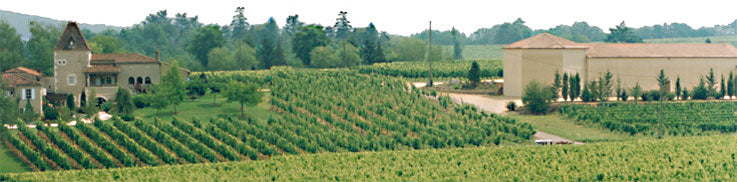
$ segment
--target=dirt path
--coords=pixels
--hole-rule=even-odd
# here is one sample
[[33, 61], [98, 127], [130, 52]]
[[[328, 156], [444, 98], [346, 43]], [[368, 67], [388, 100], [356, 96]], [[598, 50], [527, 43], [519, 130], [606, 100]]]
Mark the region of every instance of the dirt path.
[[[506, 107], [506, 103], [510, 101], [516, 102], [518, 106], [522, 105], [520, 98], [500, 96], [493, 96], [481, 95], [469, 94], [447, 93], [455, 102], [461, 103], [472, 104], [485, 111], [505, 115], [507, 110]], [[537, 130], [535, 135], [532, 135], [534, 139], [550, 140], [554, 142], [571, 142], [574, 144], [583, 144], [583, 143], [570, 140], [566, 138], [548, 133]]]
[[540, 131], [536, 131], [536, 134], [533, 135], [533, 138], [537, 139], [550, 140], [553, 142], [566, 142], [576, 144], [583, 144], [582, 142], [578, 142], [567, 139], [562, 137], [544, 132]]

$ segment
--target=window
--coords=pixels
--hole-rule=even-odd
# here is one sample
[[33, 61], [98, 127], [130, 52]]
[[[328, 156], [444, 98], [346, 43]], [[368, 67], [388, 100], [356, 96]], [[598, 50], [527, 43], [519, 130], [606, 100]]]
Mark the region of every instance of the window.
[[129, 78], [128, 80], [129, 84], [133, 85], [131, 84], [135, 84], [135, 79], [133, 77], [129, 77]]
[[67, 49], [73, 49], [74, 47], [74, 41], [70, 36], [70, 38], [68, 42]]
[[14, 89], [12, 89], [11, 88], [10, 93], [11, 96], [14, 95]]
[[140, 77], [138, 77], [137, 80], [137, 84], [142, 84], [143, 83], [143, 79]]
[[112, 80], [111, 77], [106, 77], [106, 84], [111, 85], [112, 84]]
[[55, 62], [59, 65], [64, 65], [68, 62], [64, 59], [60, 59]]
[[76, 83], [76, 75], [72, 74], [68, 75], [68, 80], [67, 78], [68, 84], [69, 85], [75, 85]]
[[150, 77], [146, 77], [145, 80], [145, 84], [151, 84], [151, 80]]
[[25, 98], [26, 100], [30, 100], [33, 99], [33, 89], [24, 89], [25, 91]]

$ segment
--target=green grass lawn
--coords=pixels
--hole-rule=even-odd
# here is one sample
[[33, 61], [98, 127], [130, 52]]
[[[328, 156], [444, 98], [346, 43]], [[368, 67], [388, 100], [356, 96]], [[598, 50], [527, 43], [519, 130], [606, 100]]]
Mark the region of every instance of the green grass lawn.
[[[463, 59], [470, 60], [501, 60], [503, 57], [502, 45], [498, 44], [494, 45], [463, 45]], [[445, 45], [447, 46], [443, 46], [443, 52], [452, 56], [453, 52], [453, 46], [449, 45]]]
[[[189, 120], [193, 118], [206, 119], [214, 118], [221, 114], [240, 114], [240, 104], [235, 102], [226, 102], [226, 98], [222, 97], [224, 94], [217, 94], [216, 96], [209, 94], [194, 100], [187, 100], [181, 103], [177, 108], [177, 114], [173, 115], [173, 106], [160, 110], [158, 115], [156, 109], [148, 108], [138, 109], [134, 112], [136, 117], [145, 119], [146, 120], [156, 117], [166, 120], [171, 120], [175, 116], [184, 119]], [[271, 104], [269, 92], [264, 92], [263, 102], [253, 107], [245, 107], [245, 114], [261, 121], [266, 121], [270, 117], [281, 117], [279, 113], [270, 110]], [[213, 98], [216, 98], [215, 104], [213, 104]]]
[[576, 124], [574, 121], [560, 116], [556, 113], [545, 115], [534, 115], [511, 113], [507, 115], [523, 122], [531, 123], [534, 129], [567, 138], [575, 141], [586, 142], [613, 141], [617, 141], [628, 140], [646, 137], [651, 137], [649, 136], [632, 136], [628, 134], [620, 132], [615, 132], [602, 128], [598, 128], [581, 125]]
[[29, 169], [25, 167], [25, 164], [15, 157], [15, 155], [9, 151], [9, 150], [4, 144], [0, 144], [0, 173], [14, 173], [25, 172], [29, 171]]

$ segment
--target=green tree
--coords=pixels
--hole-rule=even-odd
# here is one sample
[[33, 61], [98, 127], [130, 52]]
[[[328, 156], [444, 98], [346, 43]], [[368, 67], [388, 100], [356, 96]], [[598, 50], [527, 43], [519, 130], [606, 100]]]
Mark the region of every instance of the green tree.
[[681, 97], [682, 91], [680, 80], [680, 76], [678, 76], [676, 82], [675, 88], [676, 90], [675, 89], [676, 98], [686, 100]]
[[311, 57], [310, 53], [314, 48], [328, 45], [329, 41], [324, 30], [322, 26], [318, 25], [310, 25], [301, 27], [294, 37], [293, 40], [293, 50], [297, 57], [306, 65], [311, 65]]
[[102, 35], [98, 35], [91, 37], [89, 43], [93, 53], [121, 53], [125, 52], [123, 49], [123, 41], [122, 41], [117, 38], [112, 36]]
[[666, 76], [665, 76], [663, 68], [662, 70], [661, 68], [660, 73], [656, 79], [658, 83], [659, 88], [660, 96], [659, 98], [663, 98], [668, 92], [669, 94], [669, 89], [667, 86], [670, 82], [669, 78]]
[[85, 113], [90, 117], [94, 116], [98, 111], [97, 104], [96, 91], [94, 87], [90, 87], [88, 96], [86, 97], [87, 99], [87, 103], [85, 109]]
[[551, 98], [553, 98], [552, 93], [550, 88], [545, 87], [536, 80], [531, 80], [525, 88], [523, 96], [522, 101], [527, 108], [528, 108], [530, 112], [538, 114], [545, 113], [549, 110], [549, 107], [551, 103]]
[[19, 34], [16, 34], [16, 30], [12, 27], [4, 20], [0, 20], [0, 71], [4, 71], [25, 64], [26, 60], [24, 56], [24, 52], [23, 43]]
[[350, 21], [347, 20], [347, 13], [349, 12], [344, 11], [340, 11], [338, 15], [340, 17], [336, 19], [336, 22], [333, 28], [335, 31], [335, 35], [337, 39], [344, 40], [349, 36], [352, 32], [353, 27], [350, 25]]
[[256, 50], [254, 49], [250, 46], [241, 41], [240, 41], [236, 43], [238, 45], [234, 45], [235, 51], [232, 51], [232, 56], [231, 56], [234, 60], [236, 68], [242, 70], [252, 69], [256, 69], [259, 65], [259, 61], [256, 57]]
[[713, 68], [711, 68], [707, 77], [706, 77], [707, 95], [709, 97], [717, 98], [716, 84], [716, 78], [713, 71]]
[[370, 23], [365, 32], [363, 32], [364, 36], [364, 40], [360, 47], [360, 53], [361, 57], [365, 60], [368, 65], [373, 64], [378, 62], [377, 58], [379, 53], [376, 50], [378, 42], [378, 33], [373, 23]]
[[642, 89], [639, 84], [639, 82], [637, 82], [635, 86], [635, 87], [632, 88], [632, 95], [636, 103], [638, 100], [642, 95]]
[[231, 54], [231, 51], [227, 50], [227, 48], [223, 47], [219, 47], [212, 49], [208, 54], [208, 63], [207, 67], [211, 69], [212, 70], [233, 70], [237, 69], [236, 65], [237, 65]]
[[604, 74], [600, 76], [598, 84], [598, 99], [601, 101], [608, 101], [608, 100], [612, 93], [613, 84], [613, 75], [608, 69]]
[[37, 121], [38, 116], [35, 112], [31, 103], [30, 100], [26, 100], [26, 103], [23, 112], [22, 119], [27, 123], [29, 123]]
[[146, 102], [150, 105], [148, 106], [156, 110], [156, 114], [160, 113], [160, 110], [165, 108], [169, 106], [171, 99], [167, 97], [171, 96], [167, 87], [166, 89], [166, 85], [162, 84], [158, 84], [150, 87], [145, 97]]
[[342, 65], [340, 66], [349, 66], [347, 67], [360, 65], [362, 63], [362, 59], [359, 56], [359, 52], [358, 48], [357, 48], [351, 44], [347, 43], [343, 43], [344, 45], [342, 46], [344, 46], [342, 51], [339, 51], [339, 55], [338, 55], [342, 60]]
[[729, 79], [727, 83], [727, 92], [730, 100], [731, 99], [732, 99], [735, 93], [735, 86], [734, 81], [735, 83], [735, 78], [733, 72], [730, 72], [729, 77]]
[[705, 42], [706, 43], [712, 43], [712, 42], [708, 37]]
[[162, 79], [162, 84], [168, 94], [166, 94], [169, 101], [172, 106], [173, 104], [174, 114], [178, 113], [177, 112], [177, 106], [185, 99], [186, 95], [186, 89], [181, 75], [180, 68], [176, 59], [169, 68], [165, 74]]
[[642, 43], [643, 41], [641, 38], [635, 35], [632, 28], [626, 26], [625, 22], [623, 21], [618, 25], [614, 28], [610, 28], [610, 34], [607, 35], [606, 42], [619, 43]]
[[694, 99], [700, 100], [704, 100], [708, 98], [709, 96], [709, 90], [706, 85], [704, 78], [702, 77], [699, 82], [698, 86], [694, 87], [692, 90], [691, 98]]
[[209, 25], [199, 29], [195, 35], [189, 43], [187, 50], [198, 59], [203, 67], [209, 65], [208, 55], [211, 50], [215, 48], [223, 46], [225, 44], [225, 40], [219, 26], [217, 25]]
[[569, 95], [569, 77], [567, 71], [563, 76], [562, 85], [561, 94], [564, 100], [564, 101], [568, 101]]
[[453, 27], [451, 32], [453, 36], [453, 58], [455, 60], [459, 60], [463, 58], [462, 54], [463, 50], [461, 43], [458, 37], [458, 31]]
[[472, 87], [476, 87], [480, 82], [480, 69], [479, 65], [475, 60], [472, 64], [467, 76], [470, 82], [470, 84]]
[[75, 100], [73, 95], [72, 94], [68, 94], [66, 100], [66, 104], [70, 111], [74, 111], [76, 106]]
[[305, 23], [299, 21], [299, 15], [297, 14], [293, 15], [291, 15], [286, 19], [286, 23], [283, 29], [285, 33], [285, 34], [288, 38], [292, 38], [298, 31], [301, 27], [305, 25]]
[[121, 116], [123, 118], [126, 120], [131, 120], [132, 117], [133, 119], [133, 114], [135, 107], [131, 96], [128, 90], [123, 88], [118, 88], [117, 92], [116, 93], [115, 106], [117, 111]]
[[340, 64], [340, 60], [336, 54], [334, 53], [336, 52], [332, 47], [328, 46], [322, 46], [314, 48], [311, 52], [312, 67], [323, 68], [329, 68], [338, 66]]
[[725, 79], [724, 75], [721, 76], [720, 85], [720, 90], [717, 96], [718, 96], [717, 99], [724, 99], [725, 94], [726, 96], [727, 89], [726, 91]]
[[581, 95], [581, 82], [579, 73], [576, 73], [571, 79], [570, 87], [571, 91], [569, 92], [571, 95], [571, 101], [573, 101]]
[[54, 54], [52, 49], [55, 45], [59, 38], [61, 34], [61, 32], [58, 27], [53, 26], [49, 25], [44, 26], [39, 23], [35, 21], [31, 21], [29, 26], [29, 30], [32, 36], [26, 43], [26, 48], [28, 51], [28, 62], [27, 67], [32, 69], [39, 70], [45, 75], [49, 76], [53, 75]]
[[395, 46], [395, 51], [397, 54], [397, 59], [403, 61], [420, 61], [424, 60], [427, 53], [427, 47], [426, 43], [421, 40], [413, 38], [399, 38]]
[[237, 7], [235, 11], [236, 14], [234, 15], [232, 20], [230, 24], [227, 28], [230, 32], [230, 37], [234, 40], [241, 40], [245, 38], [247, 34], [250, 27], [249, 22], [248, 24], [247, 19], [244, 15], [244, 12], [245, 8], [243, 7]]
[[229, 102], [236, 102], [240, 103], [241, 107], [241, 116], [245, 118], [244, 110], [244, 106], [254, 106], [262, 101], [262, 93], [258, 90], [258, 86], [255, 84], [248, 84], [240, 82], [234, 81], [230, 81], [227, 88], [224, 93], [224, 95]]
[[[286, 64], [286, 58], [283, 50], [279, 35], [279, 28], [272, 16], [267, 22], [264, 26], [259, 32], [260, 38], [260, 44], [257, 50], [257, 54], [259, 58], [264, 69], [269, 69], [273, 66], [282, 65]], [[296, 42], [293, 44], [301, 44]]]
[[561, 86], [561, 76], [558, 69], [557, 71], [556, 69], [554, 76], [554, 81], [551, 88], [553, 101], [557, 100], [559, 97], [560, 90]]

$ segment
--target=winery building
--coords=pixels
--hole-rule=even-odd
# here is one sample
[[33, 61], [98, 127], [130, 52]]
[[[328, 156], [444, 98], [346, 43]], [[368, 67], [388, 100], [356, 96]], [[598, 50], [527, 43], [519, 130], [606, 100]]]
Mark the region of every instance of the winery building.
[[[36, 112], [41, 112], [43, 98], [60, 103], [65, 103], [67, 95], [72, 95], [77, 106], [88, 97], [94, 97], [100, 103], [114, 99], [115, 93], [119, 87], [128, 89], [134, 93], [145, 92], [151, 84], [159, 83], [161, 79], [171, 65], [155, 58], [133, 53], [115, 54], [104, 54], [92, 53], [90, 48], [84, 36], [75, 22], [69, 22], [58, 41], [53, 49], [54, 55], [54, 75], [45, 77], [38, 71], [22, 67], [10, 69], [2, 73], [3, 80], [11, 87], [10, 95], [21, 97], [21, 108], [29, 100]], [[180, 68], [185, 81], [190, 71]], [[92, 88], [97, 92], [94, 96], [89, 95]]]
[[[637, 82], [645, 90], [658, 89], [656, 78], [662, 68], [666, 75], [673, 82], [680, 76], [682, 87], [690, 89], [698, 84], [701, 77], [707, 75], [710, 69], [714, 69], [715, 77], [728, 76], [730, 72], [737, 71], [737, 49], [730, 44], [710, 43], [692, 44], [672, 43], [578, 43], [546, 33], [544, 33], [504, 46], [503, 50], [504, 82], [503, 93], [507, 96], [522, 96], [524, 87], [533, 80], [549, 85], [553, 83], [555, 72], [574, 74], [579, 73], [583, 83], [597, 79], [600, 75], [609, 71], [616, 77], [620, 77], [623, 88], [633, 88]], [[668, 84], [671, 91], [675, 90], [675, 84]]]

